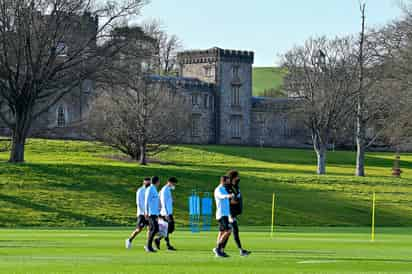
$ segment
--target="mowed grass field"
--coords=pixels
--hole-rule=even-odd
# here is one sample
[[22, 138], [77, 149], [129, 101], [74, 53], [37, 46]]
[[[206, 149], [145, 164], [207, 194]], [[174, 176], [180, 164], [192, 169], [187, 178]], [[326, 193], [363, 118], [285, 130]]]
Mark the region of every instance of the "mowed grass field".
[[143, 238], [136, 238], [132, 249], [126, 250], [123, 245], [124, 239], [128, 234], [129, 230], [10, 230], [6, 229], [0, 230], [0, 273], [40, 273], [44, 274], [53, 273], [119, 273], [214, 273], [351, 273], [411, 273], [412, 257], [412, 237], [408, 228], [379, 228], [376, 242], [369, 242], [369, 229], [353, 228], [282, 228], [276, 232], [273, 238], [261, 229], [247, 229], [241, 234], [244, 245], [254, 252], [248, 257], [240, 257], [231, 239], [227, 251], [232, 257], [224, 259], [215, 258], [211, 250], [217, 237], [215, 232], [196, 234], [179, 230], [173, 236], [173, 241], [179, 252], [173, 253], [162, 250], [155, 254], [146, 254], [143, 250]]
[[270, 89], [278, 89], [282, 86], [284, 77], [285, 77], [286, 73], [283, 69], [276, 67], [253, 67], [253, 95], [257, 96], [261, 96], [265, 90]]
[[20, 227], [117, 227], [132, 226], [135, 221], [135, 191], [145, 176], [159, 175], [163, 182], [170, 176], [176, 176], [180, 181], [175, 193], [175, 214], [177, 225], [181, 227], [188, 224], [188, 197], [194, 188], [204, 192], [213, 192], [220, 176], [234, 167], [240, 171], [242, 178], [241, 185], [245, 203], [244, 213], [240, 219], [244, 226], [269, 226], [271, 219], [272, 192], [276, 192], [276, 224], [283, 226], [369, 226], [371, 222], [372, 193], [377, 192], [376, 226], [412, 227], [412, 154], [402, 154], [402, 179], [391, 178], [393, 153], [367, 153], [367, 178], [354, 178], [354, 153], [345, 151], [329, 152], [328, 157], [328, 175], [323, 177], [315, 176], [316, 158], [312, 150], [238, 147], [234, 146], [176, 146], [157, 156], [159, 162], [143, 167], [134, 162], [114, 160], [120, 155], [110, 148], [91, 142], [57, 141], [31, 139], [27, 146], [26, 164], [14, 165], [7, 162], [8, 153], [0, 153], [0, 226], [13, 228]]

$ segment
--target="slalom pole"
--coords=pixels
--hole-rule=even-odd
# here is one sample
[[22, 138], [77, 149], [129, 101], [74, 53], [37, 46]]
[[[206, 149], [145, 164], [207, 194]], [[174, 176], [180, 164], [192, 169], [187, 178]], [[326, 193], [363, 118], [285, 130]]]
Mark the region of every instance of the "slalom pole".
[[271, 231], [270, 235], [272, 239], [273, 235], [275, 226], [275, 193], [273, 193], [272, 200], [272, 216]]
[[376, 196], [375, 192], [373, 192], [373, 196], [372, 209], [372, 219], [371, 236], [371, 240], [372, 242], [375, 241], [375, 212], [376, 200]]

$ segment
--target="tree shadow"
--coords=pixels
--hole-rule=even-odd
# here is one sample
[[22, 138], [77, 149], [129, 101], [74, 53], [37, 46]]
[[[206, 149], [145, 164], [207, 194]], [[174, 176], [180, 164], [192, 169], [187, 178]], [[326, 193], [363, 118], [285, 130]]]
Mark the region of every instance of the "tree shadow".
[[[221, 154], [249, 159], [268, 163], [279, 164], [313, 165], [316, 166], [316, 156], [313, 150], [307, 149], [270, 148], [243, 147], [241, 146], [222, 146], [214, 145], [204, 146], [188, 145], [184, 147], [205, 152]], [[356, 156], [355, 152], [349, 151], [329, 151], [327, 155], [327, 165], [347, 166], [354, 167], [356, 162]], [[393, 160], [381, 158], [376, 156], [372, 153], [367, 153], [365, 160], [366, 162], [366, 166], [383, 167], [391, 168], [393, 165]], [[412, 164], [412, 161], [406, 160], [402, 160], [402, 163], [408, 165]]]
[[5, 195], [0, 193], [0, 199], [8, 202], [12, 204], [26, 208], [30, 208], [38, 211], [45, 212], [49, 212], [56, 213], [64, 218], [83, 221], [87, 225], [99, 225], [106, 226], [121, 225], [113, 221], [110, 221], [90, 216], [90, 215], [75, 213], [71, 211], [55, 208], [45, 205], [33, 202], [27, 199], [22, 198], [14, 196]]
[[[56, 213], [64, 219], [84, 222], [88, 226], [115, 226], [134, 222], [135, 198], [135, 191], [145, 176], [160, 175], [163, 184], [169, 176], [178, 176], [179, 182], [175, 193], [176, 223], [187, 225], [188, 221], [188, 197], [193, 189], [203, 192], [208, 192], [212, 194], [219, 181], [219, 177], [226, 172], [227, 166], [217, 167], [212, 165], [162, 166], [139, 167], [123, 165], [119, 166], [107, 164], [73, 164], [69, 163], [55, 164], [28, 163], [17, 166], [6, 163], [0, 163], [1, 172], [8, 173], [20, 176], [19, 181], [6, 182], [0, 185], [2, 189], [0, 200], [8, 203], [42, 212]], [[357, 200], [358, 193], [344, 193], [340, 190], [304, 189], [301, 184], [294, 184], [289, 177], [285, 179], [275, 177], [268, 179], [258, 174], [273, 172], [271, 168], [251, 168], [245, 167], [238, 169], [246, 173], [242, 178], [242, 191], [245, 198], [245, 218], [241, 218], [242, 224], [251, 225], [268, 225], [270, 222], [271, 210], [272, 193], [275, 192], [278, 198], [277, 210], [277, 223], [281, 225], [337, 225], [349, 226], [370, 225], [370, 202], [365, 200]], [[412, 216], [394, 205], [379, 209], [378, 224], [393, 225], [412, 225]], [[63, 201], [53, 200], [54, 207], [46, 203], [55, 192], [67, 191], [73, 191], [75, 195], [88, 195], [87, 204], [82, 204], [79, 210], [85, 210], [76, 213], [72, 211], [78, 200], [67, 205]], [[96, 217], [93, 212], [88, 212], [88, 205], [100, 207], [102, 196], [105, 201], [116, 205], [117, 209], [125, 207], [119, 217], [113, 212], [108, 211], [103, 217]], [[37, 195], [38, 190], [50, 191], [50, 197], [40, 197], [41, 202], [36, 202], [27, 195]], [[316, 182], [316, 178], [301, 178], [310, 182]], [[20, 188], [25, 191], [22, 196], [15, 188]], [[247, 174], [246, 170], [257, 174]], [[295, 178], [295, 182], [300, 183], [299, 178]], [[0, 224], [4, 223], [0, 215]], [[8, 189], [13, 191], [8, 194]], [[75, 207], [78, 212], [80, 207]]]

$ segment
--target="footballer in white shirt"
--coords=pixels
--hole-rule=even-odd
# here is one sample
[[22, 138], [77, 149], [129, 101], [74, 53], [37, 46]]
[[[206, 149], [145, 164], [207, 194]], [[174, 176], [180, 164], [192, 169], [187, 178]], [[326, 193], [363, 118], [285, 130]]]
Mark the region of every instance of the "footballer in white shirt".
[[151, 179], [149, 178], [145, 178], [141, 187], [137, 189], [136, 194], [137, 219], [137, 223], [136, 228], [125, 242], [125, 246], [128, 250], [132, 247], [132, 242], [135, 238], [148, 224], [148, 222], [144, 215], [145, 215], [145, 203], [144, 205], [145, 199], [145, 191], [148, 186], [150, 186]]
[[161, 249], [160, 248], [161, 239], [165, 239], [167, 246], [168, 251], [174, 251], [176, 250], [170, 243], [169, 235], [173, 233], [175, 229], [175, 225], [173, 215], [173, 201], [172, 192], [175, 188], [178, 181], [175, 177], [168, 178], [168, 180], [166, 185], [161, 189], [160, 194], [160, 204], [161, 202], [160, 218], [167, 222], [168, 226], [167, 237], [160, 236], [154, 241], [157, 249]]
[[217, 240], [217, 246], [213, 250], [213, 251], [217, 257], [228, 257], [228, 255], [223, 251], [224, 245], [230, 236], [232, 230], [229, 222], [230, 210], [230, 200], [235, 195], [227, 193], [226, 186], [230, 183], [229, 176], [222, 176], [220, 179], [220, 184], [216, 188], [214, 192], [214, 196], [216, 204], [216, 218], [219, 224], [219, 232]]

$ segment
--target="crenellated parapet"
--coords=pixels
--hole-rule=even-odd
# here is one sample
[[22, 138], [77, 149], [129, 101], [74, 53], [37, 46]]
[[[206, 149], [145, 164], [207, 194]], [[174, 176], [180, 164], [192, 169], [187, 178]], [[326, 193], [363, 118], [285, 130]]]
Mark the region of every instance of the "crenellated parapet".
[[216, 47], [206, 50], [193, 50], [181, 52], [178, 55], [178, 60], [180, 64], [208, 63], [223, 62], [244, 63], [248, 63], [252, 64], [254, 61], [254, 52], [250, 51], [243, 51], [237, 50], [223, 49]]
[[149, 82], [165, 83], [175, 88], [182, 88], [188, 90], [193, 90], [207, 92], [214, 93], [215, 85], [211, 83], [204, 82], [196, 78], [186, 77], [163, 76], [157, 75], [151, 75], [146, 77], [146, 80], [151, 81]]

